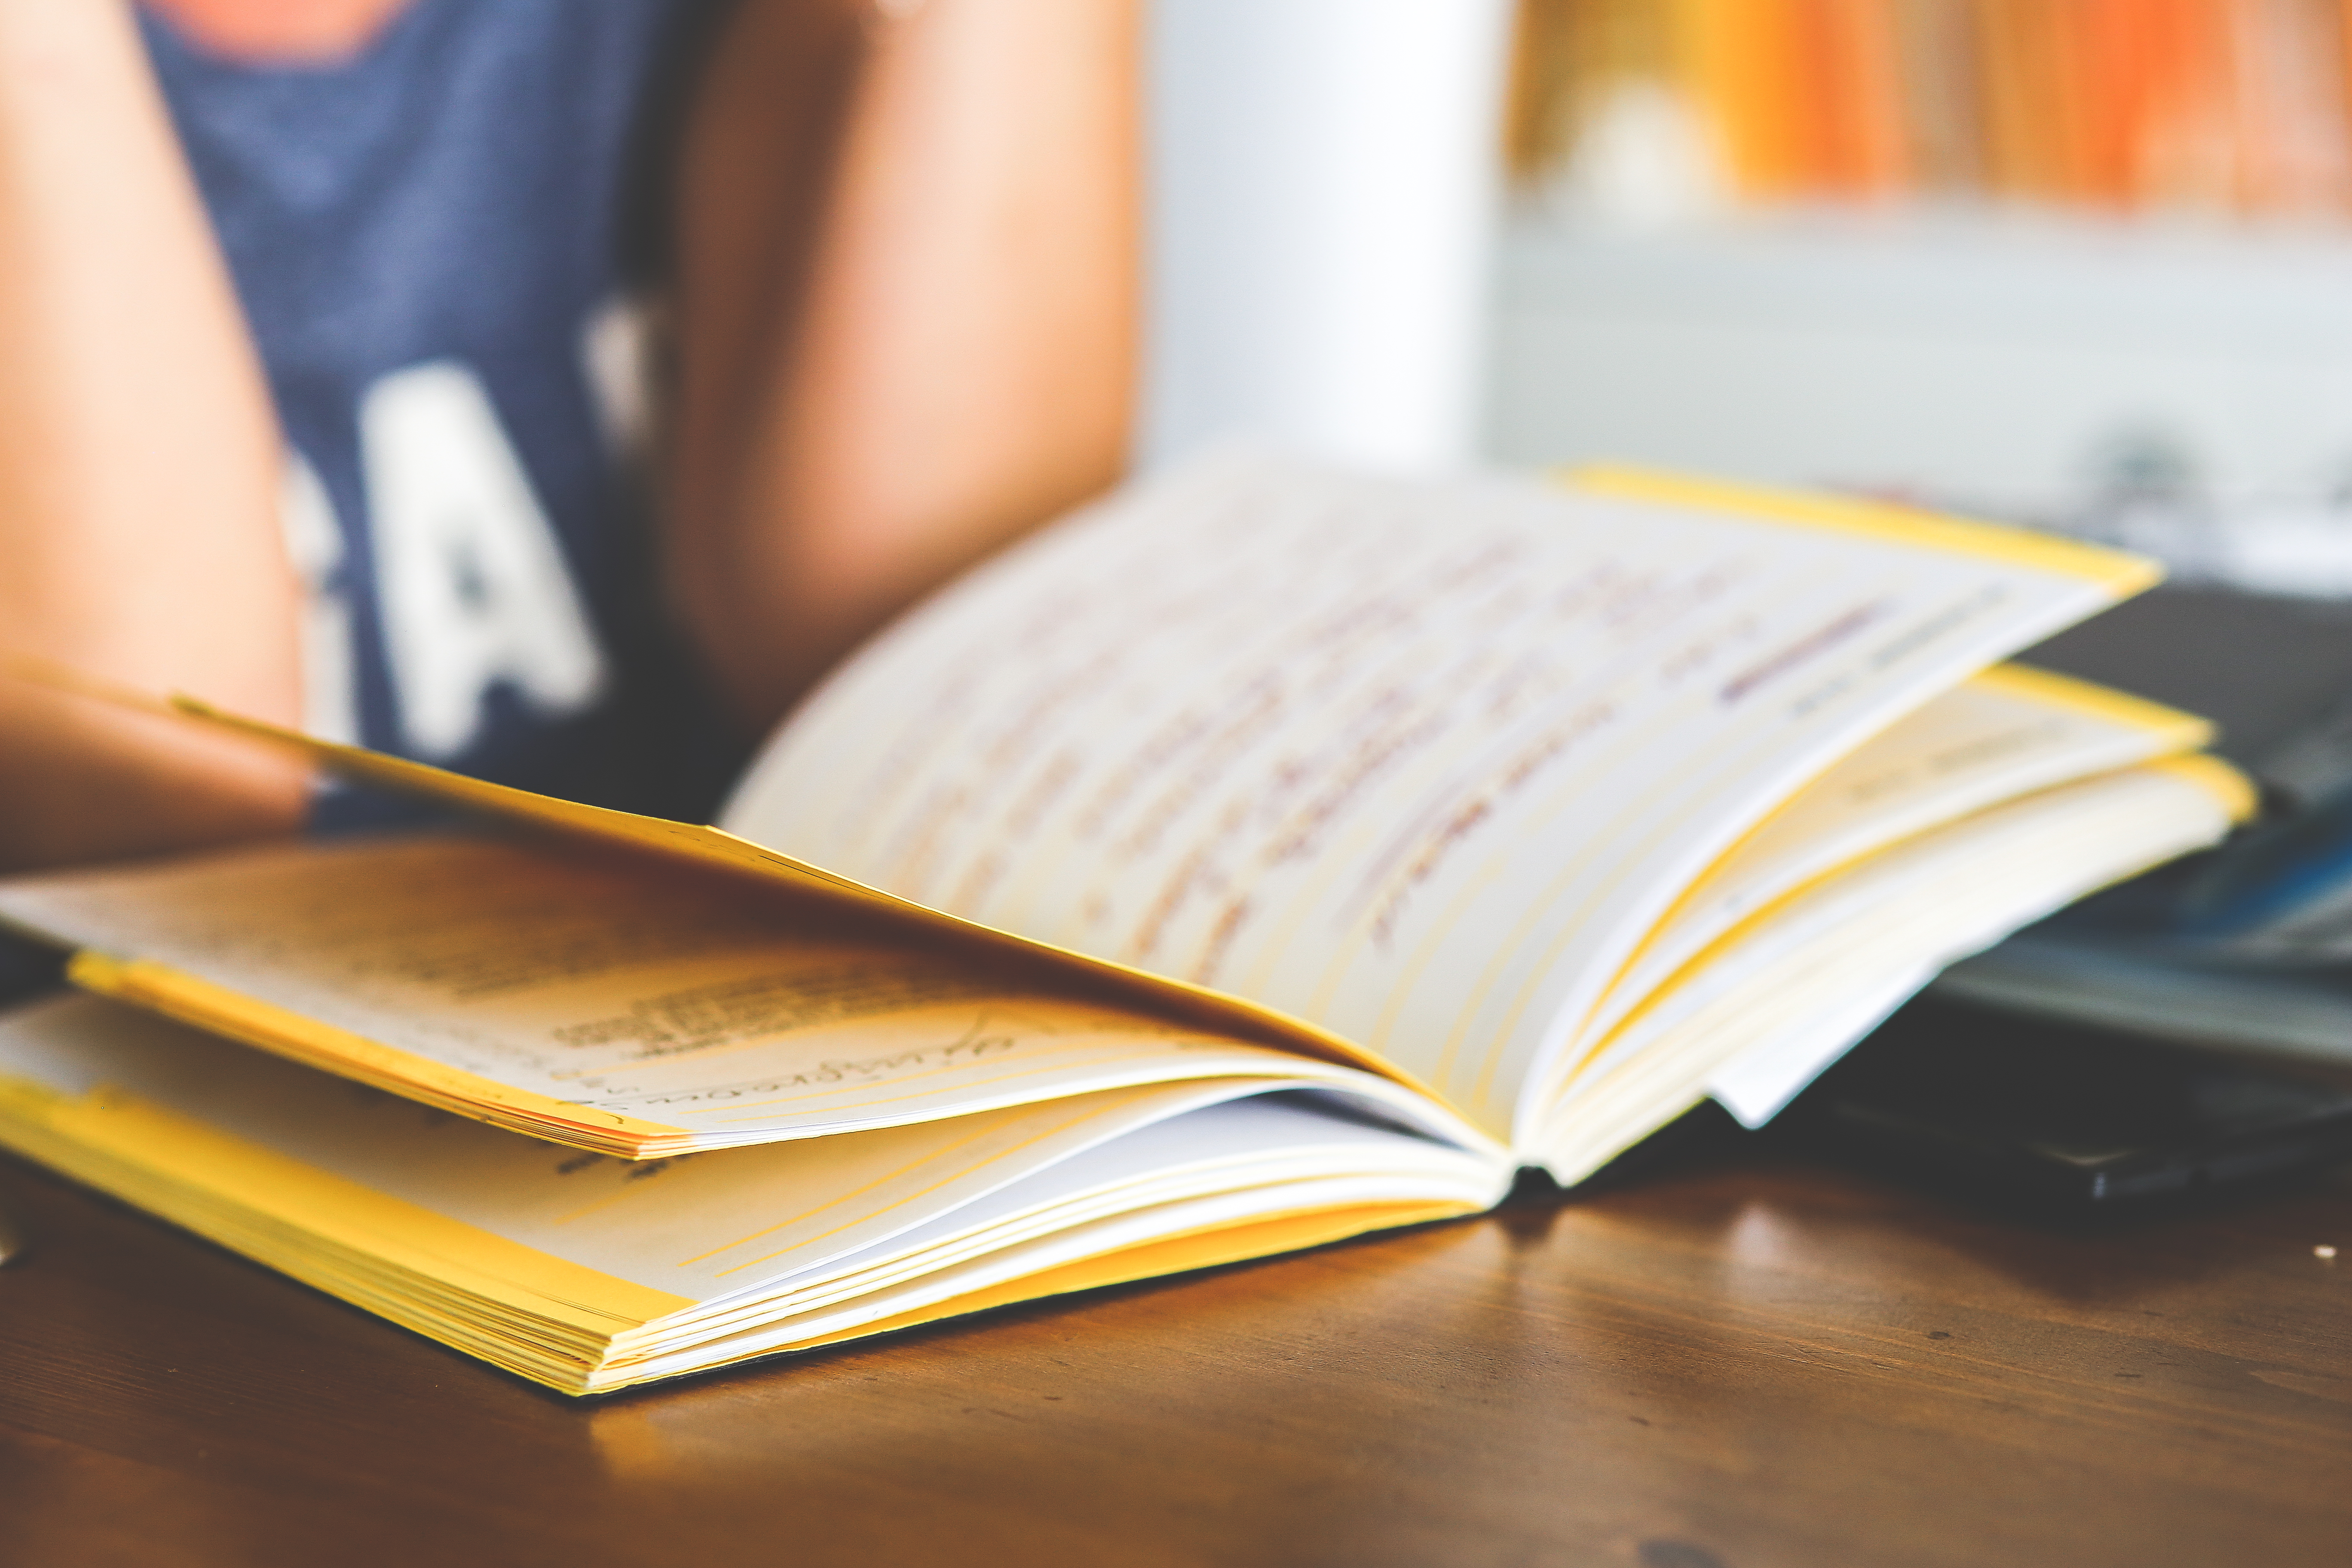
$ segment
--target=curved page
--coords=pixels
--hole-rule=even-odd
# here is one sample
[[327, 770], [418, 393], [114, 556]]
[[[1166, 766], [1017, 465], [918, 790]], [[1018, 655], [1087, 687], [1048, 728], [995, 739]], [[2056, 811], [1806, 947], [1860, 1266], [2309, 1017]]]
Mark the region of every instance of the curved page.
[[2211, 725], [2194, 716], [2072, 679], [2017, 666], [2000, 666], [1983, 672], [1906, 715], [1806, 784], [1698, 879], [1651, 934], [1574, 1037], [1579, 1047], [1601, 1038], [1656, 988], [1734, 927], [1797, 889], [1910, 836], [2039, 790], [2200, 747], [2210, 740]]
[[[570, 1393], [585, 1392], [891, 1326], [985, 1291], [1101, 1258], [1213, 1228], [1254, 1237], [1256, 1251], [1486, 1206], [1508, 1183], [1507, 1165], [1352, 1113], [1327, 1114], [1291, 1095], [1260, 1102], [1261, 1083], [1227, 1080], [1119, 1090], [928, 1124], [635, 1164], [568, 1152], [335, 1080], [99, 999], [71, 997], [0, 1018], [0, 1142], [411, 1327]], [[1122, 1265], [1148, 1273], [1253, 1253], [1193, 1247]], [[1319, 1214], [1323, 1222], [1254, 1229], [1253, 1224]]]
[[1654, 992], [1559, 1085], [1541, 1151], [1561, 1181], [1578, 1180], [1616, 1152], [1627, 1130], [1671, 1119], [1714, 1088], [1748, 1121], [1759, 1121], [1945, 965], [2079, 896], [2221, 838], [2252, 804], [2247, 784], [2232, 769], [2208, 758], [2160, 762], [2050, 789], [1913, 837], [1821, 879], [1727, 934], [1714, 951]]
[[80, 983], [330, 1070], [541, 1137], [637, 1158], [926, 1121], [1143, 1083], [1240, 1076], [1354, 1087], [1461, 1136], [1475, 1136], [1421, 1097], [1345, 1068], [1223, 1037], [1094, 1000], [999, 960], [982, 961], [774, 890], [630, 858], [454, 833], [277, 847], [14, 882], [0, 891], [0, 917], [88, 950], [73, 970]]
[[1217, 458], [1121, 496], [976, 572], [868, 647], [778, 735], [723, 817], [730, 831], [966, 919], [1246, 996], [1360, 1042], [1433, 1085], [1498, 1137], [1510, 1135], [1519, 1089], [1689, 882], [1799, 785], [1872, 733], [1978, 669], [2153, 581], [2151, 567], [2131, 557], [1881, 509], [1606, 475], [1575, 493], [1514, 479], [1384, 482], [1244, 455]]

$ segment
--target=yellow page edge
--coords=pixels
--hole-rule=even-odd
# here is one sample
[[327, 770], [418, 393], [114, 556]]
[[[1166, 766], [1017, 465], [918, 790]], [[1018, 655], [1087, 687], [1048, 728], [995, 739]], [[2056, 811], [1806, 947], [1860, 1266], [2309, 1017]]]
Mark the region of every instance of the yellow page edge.
[[[1979, 685], [2152, 734], [2163, 744], [2189, 753], [2212, 742], [2216, 727], [2207, 719], [2095, 683], [2005, 660], [1976, 672], [1952, 689]], [[1655, 947], [1671, 925], [1700, 896], [1717, 868], [1793, 811], [1802, 789], [1770, 807], [1687, 883], [1617, 968], [1601, 994], [1605, 1001], [1630, 971]], [[2233, 820], [2244, 821], [2252, 811], [2232, 808]], [[2151, 766], [2160, 758], [2151, 757], [2129, 766]], [[1853, 862], [1852, 858], [1822, 875], [1830, 875]], [[2234, 776], [2237, 770], [2220, 764]]]
[[[698, 1303], [569, 1261], [258, 1146], [137, 1096], [104, 1086], [77, 1097], [22, 1078], [0, 1077], [0, 1143], [419, 1334], [571, 1396], [615, 1391], [647, 1379], [626, 1375], [627, 1357], [609, 1382], [595, 1377], [619, 1340]], [[1450, 1202], [1410, 1201], [1293, 1211], [1160, 1237], [776, 1350], [760, 1350], [737, 1361], [810, 1351], [1021, 1302], [1297, 1251], [1377, 1230], [1460, 1217], [1478, 1208]], [[562, 1355], [484, 1337], [324, 1265], [325, 1252], [244, 1246], [226, 1223], [206, 1223], [204, 1207], [268, 1221], [449, 1290], [467, 1292], [584, 1335], [598, 1347], [581, 1375], [555, 1375]], [[160, 1182], [171, 1195], [134, 1191], [124, 1172]]]
[[2008, 526], [1964, 520], [1892, 504], [1691, 478], [1633, 467], [1593, 465], [1563, 469], [1556, 476], [1569, 487], [1589, 493], [1646, 503], [1727, 512], [1788, 524], [1835, 531], [1907, 547], [1966, 554], [2095, 583], [2123, 597], [2152, 586], [2165, 575], [2161, 565], [2147, 557]]
[[[524, 1314], [549, 1320], [603, 1340], [690, 1309], [696, 1301], [566, 1260], [277, 1152], [131, 1093], [103, 1086], [76, 1097], [23, 1079], [0, 1078], [0, 1129], [36, 1157], [103, 1188], [114, 1187], [72, 1154], [96, 1155], [218, 1204], [228, 1205], [453, 1289], [467, 1291]], [[184, 1213], [164, 1216], [203, 1234], [212, 1234]], [[308, 1281], [350, 1300], [346, 1292], [312, 1277]]]
[[[1551, 1099], [1554, 1103], [1582, 1077], [1586, 1069], [1617, 1037], [1663, 1004], [1680, 985], [1773, 920], [1789, 906], [1874, 858], [1913, 841], [1906, 837], [1850, 856], [1758, 906], [1718, 934], [1664, 977], [1600, 1039], [1589, 1043], [1585, 1056], [1562, 1078]], [[2061, 789], [2096, 779], [2139, 772], [2163, 773], [2183, 780], [2210, 795], [2233, 823], [2242, 824], [2252, 816], [2259, 803], [2259, 790], [2244, 773], [2224, 760], [2201, 753], [2155, 758], [2051, 787]], [[2005, 806], [2045, 793], [2038, 790], [1999, 804]], [[1977, 815], [1973, 813], [1941, 826], [1948, 828]]]
[[2209, 719], [2098, 683], [2031, 666], [2006, 661], [1987, 668], [1964, 684], [1981, 684], [2075, 711], [2094, 719], [2153, 732], [2177, 743], [2179, 750], [2193, 751], [2212, 743], [2217, 728]]
[[[377, 1042], [152, 961], [122, 959], [86, 949], [71, 957], [67, 978], [78, 986], [262, 1048], [282, 1057], [477, 1120], [547, 1139], [635, 1160], [658, 1156], [647, 1144], [692, 1138], [691, 1131], [542, 1096]], [[578, 1137], [557, 1136], [562, 1128], [578, 1129]]]
[[[711, 1363], [710, 1370], [768, 1358], [804, 1353], [856, 1341], [1030, 1301], [1297, 1252], [1376, 1231], [1454, 1219], [1484, 1211], [1474, 1205], [1431, 1200], [1402, 1200], [1336, 1208], [1304, 1209], [1202, 1227], [1081, 1259], [914, 1310], [790, 1344], [757, 1350]], [[628, 1363], [623, 1361], [610, 1381], [592, 1377], [589, 1393], [604, 1394], [652, 1380], [627, 1374]]]
[[[2245, 776], [2226, 761], [2205, 754], [2152, 759], [2099, 777], [2112, 777], [2120, 773], [2163, 773], [2176, 778], [2207, 794], [2234, 823], [2246, 821], [2259, 802], [2259, 792]], [[1672, 1061], [1685, 1058], [1692, 1049], [1688, 1042], [1664, 1064], [1654, 1062], [1647, 1050], [1613, 1063], [1602, 1076], [1600, 1092], [1622, 1094], [1625, 1080], [1670, 1076]], [[1556, 1177], [1570, 1184], [1597, 1169], [1609, 1156], [1590, 1153], [1607, 1143], [1606, 1136], [1592, 1131], [1566, 1146], [1577, 1152], [1573, 1159], [1561, 1161], [1559, 1146], [1549, 1147]], [[1621, 1030], [1643, 1013], [1699, 961], [1694, 960], [1617, 1026]], [[1580, 1080], [1597, 1056], [1588, 1057], [1556, 1094], [1549, 1109], [1557, 1110], [1558, 1098], [1572, 1081]], [[2155, 868], [2145, 865], [2140, 871], [2127, 871], [2100, 885], [2108, 888]], [[1841, 870], [1869, 858], [1863, 855], [1844, 863]], [[1777, 900], [1758, 912], [1759, 916], [1786, 900]], [[1564, 1174], [1562, 1165], [1570, 1171], [1580, 1169], [1583, 1175]], [[1706, 1098], [1704, 1091], [1690, 1102], [1696, 1104]], [[2085, 889], [2084, 898], [2100, 889]]]
[[2141, 766], [2173, 774], [2206, 791], [2219, 803], [2233, 823], [2243, 824], [2254, 816], [2260, 805], [2260, 790], [2249, 776], [2225, 760], [2208, 754], [2199, 753], [2157, 759]]

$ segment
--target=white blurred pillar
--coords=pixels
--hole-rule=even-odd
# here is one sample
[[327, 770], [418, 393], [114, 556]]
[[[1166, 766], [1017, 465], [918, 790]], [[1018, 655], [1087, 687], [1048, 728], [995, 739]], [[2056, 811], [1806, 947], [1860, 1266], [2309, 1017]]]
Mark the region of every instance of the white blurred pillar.
[[1146, 465], [1158, 465], [1217, 437], [1248, 437], [1357, 464], [1406, 470], [1453, 468], [1477, 455], [1491, 240], [1498, 198], [1500, 106], [1510, 37], [1511, 0], [1156, 0], [1152, 26], [1152, 222], [1150, 353], [1140, 448]]

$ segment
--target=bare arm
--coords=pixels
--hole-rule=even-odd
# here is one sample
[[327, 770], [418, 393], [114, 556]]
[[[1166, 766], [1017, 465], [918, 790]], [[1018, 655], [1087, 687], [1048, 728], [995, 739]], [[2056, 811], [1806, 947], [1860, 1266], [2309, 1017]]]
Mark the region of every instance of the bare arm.
[[667, 548], [675, 597], [742, 720], [764, 726], [842, 653], [905, 604], [1021, 531], [1114, 481], [1124, 461], [1138, 331], [1137, 6], [1133, 0], [932, 0], [897, 22], [854, 0], [751, 0], [721, 40], [689, 131], [680, 218], [680, 368]]
[[[0, 651], [21, 651], [150, 690], [186, 689], [256, 715], [290, 722], [298, 707], [294, 586], [275, 522], [280, 447], [261, 374], [122, 0], [0, 0]], [[304, 778], [288, 763], [0, 678], [0, 868], [57, 864], [285, 832], [300, 820]]]

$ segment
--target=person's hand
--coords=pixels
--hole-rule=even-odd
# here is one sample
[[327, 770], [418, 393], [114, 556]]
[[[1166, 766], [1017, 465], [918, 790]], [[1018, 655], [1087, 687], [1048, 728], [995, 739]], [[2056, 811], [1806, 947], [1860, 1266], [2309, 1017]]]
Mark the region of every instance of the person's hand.
[[[291, 721], [298, 709], [295, 586], [276, 519], [281, 449], [267, 391], [223, 262], [181, 156], [127, 6], [117, 0], [0, 0], [0, 643], [77, 671], [150, 691], [189, 690], [260, 717]], [[0, 679], [0, 869], [115, 857], [288, 831], [300, 823], [308, 785], [300, 768], [22, 681]]]

